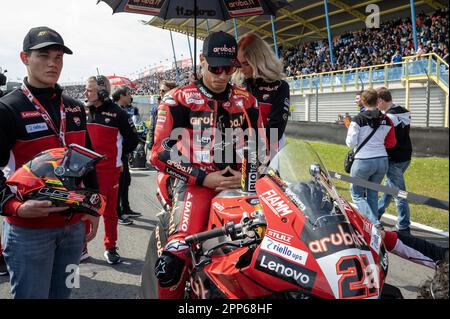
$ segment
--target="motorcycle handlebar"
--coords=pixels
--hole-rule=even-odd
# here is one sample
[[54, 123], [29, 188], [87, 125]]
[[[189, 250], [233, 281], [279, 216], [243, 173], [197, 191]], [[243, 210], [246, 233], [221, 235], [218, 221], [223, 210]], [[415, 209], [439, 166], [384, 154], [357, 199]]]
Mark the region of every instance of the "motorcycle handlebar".
[[190, 245], [192, 244], [201, 242], [205, 241], [209, 239], [215, 238], [226, 235], [230, 235], [233, 236], [239, 228], [234, 223], [230, 221], [225, 226], [202, 232], [188, 236], [185, 239], [186, 244]]

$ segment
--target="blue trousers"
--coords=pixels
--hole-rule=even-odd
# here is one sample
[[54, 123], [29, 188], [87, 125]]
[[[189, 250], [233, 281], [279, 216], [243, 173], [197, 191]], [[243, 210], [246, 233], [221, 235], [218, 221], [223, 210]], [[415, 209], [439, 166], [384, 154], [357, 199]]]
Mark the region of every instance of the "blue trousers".
[[[360, 178], [371, 182], [380, 184], [382, 181], [388, 169], [388, 157], [379, 157], [381, 158], [363, 159], [355, 159], [350, 172], [351, 176]], [[353, 202], [357, 205], [359, 211], [363, 214], [375, 225], [380, 224], [378, 217], [378, 192], [355, 185], [351, 184], [350, 190]]]
[[61, 228], [38, 229], [19, 227], [3, 221], [3, 253], [10, 276], [11, 291], [14, 299], [66, 299], [70, 297], [71, 291], [69, 276], [74, 274], [74, 270], [79, 264], [85, 236], [85, 226], [83, 222]]
[[[400, 162], [398, 163], [390, 161], [389, 166], [387, 173], [387, 178], [384, 185], [390, 187], [395, 187], [405, 191], [406, 187], [404, 178], [404, 174], [410, 164], [410, 161]], [[395, 201], [397, 210], [398, 218], [396, 227], [400, 230], [406, 229], [410, 227], [410, 211], [409, 206], [407, 200], [399, 198], [395, 198]], [[387, 194], [383, 194], [378, 202], [378, 214], [379, 218], [383, 215], [385, 211], [391, 202], [393, 198], [393, 196]]]

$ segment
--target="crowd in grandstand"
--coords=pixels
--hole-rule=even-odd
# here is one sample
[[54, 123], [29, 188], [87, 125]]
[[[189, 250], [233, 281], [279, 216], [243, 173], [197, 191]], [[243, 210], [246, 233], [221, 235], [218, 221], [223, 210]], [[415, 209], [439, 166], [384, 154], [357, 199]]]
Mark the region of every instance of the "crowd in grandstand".
[[[411, 18], [398, 19], [382, 23], [382, 27], [378, 29], [365, 29], [358, 31], [345, 33], [335, 38], [333, 44], [334, 65], [331, 64], [328, 43], [326, 39], [314, 42], [303, 43], [291, 48], [282, 48], [282, 53], [285, 66], [285, 75], [294, 76], [338, 70], [350, 70], [355, 68], [393, 62], [400, 62], [402, 57], [418, 54], [435, 53], [441, 57], [448, 63], [449, 59], [448, 51], [449, 41], [448, 29], [449, 25], [448, 8], [429, 15], [421, 13], [417, 16], [416, 27], [419, 47], [416, 51], [414, 45]], [[135, 80], [136, 88], [134, 95], [158, 95], [159, 83], [164, 80], [177, 81], [176, 70], [171, 69], [161, 73], [157, 73]], [[179, 74], [178, 85], [187, 84], [191, 68], [178, 68]], [[83, 98], [84, 86], [75, 86], [66, 88], [68, 94], [76, 98]]]
[[78, 100], [84, 100], [85, 98], [84, 94], [85, 88], [85, 86], [83, 85], [66, 85], [68, 86], [64, 86], [64, 93]]
[[447, 31], [449, 23], [448, 14], [448, 8], [429, 15], [422, 13], [417, 16], [417, 34], [419, 45], [418, 51], [414, 49], [412, 26], [410, 18], [399, 19], [383, 23], [380, 29], [364, 29], [360, 31], [345, 33], [334, 39], [333, 44], [334, 65], [331, 64], [328, 44], [328, 40], [304, 43], [294, 47], [282, 50], [285, 67], [285, 72], [287, 76], [317, 73], [338, 70], [349, 70], [354, 68], [387, 63], [391, 62], [397, 51], [402, 57], [422, 53], [434, 52], [443, 58], [448, 62], [448, 52], [449, 36]]
[[[136, 89], [134, 93], [137, 95], [153, 95], [159, 93], [159, 84], [164, 80], [175, 81], [177, 80], [176, 71], [175, 69], [171, 69], [161, 73], [155, 73], [149, 76], [139, 79], [135, 81]], [[185, 68], [178, 68], [179, 76], [177, 83], [181, 85], [187, 84], [189, 75], [191, 72], [190, 66]]]

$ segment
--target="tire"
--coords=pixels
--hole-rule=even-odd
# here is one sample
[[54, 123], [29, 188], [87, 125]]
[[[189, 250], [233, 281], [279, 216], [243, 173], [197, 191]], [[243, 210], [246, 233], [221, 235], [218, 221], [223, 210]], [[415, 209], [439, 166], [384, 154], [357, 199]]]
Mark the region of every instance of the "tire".
[[158, 299], [158, 281], [155, 275], [155, 265], [159, 256], [158, 254], [161, 253], [162, 249], [167, 243], [167, 227], [165, 227], [166, 223], [168, 226], [168, 213], [164, 212], [162, 216], [158, 220], [157, 224], [150, 237], [145, 259], [142, 271], [141, 278], [141, 284], [138, 297], [141, 299]]

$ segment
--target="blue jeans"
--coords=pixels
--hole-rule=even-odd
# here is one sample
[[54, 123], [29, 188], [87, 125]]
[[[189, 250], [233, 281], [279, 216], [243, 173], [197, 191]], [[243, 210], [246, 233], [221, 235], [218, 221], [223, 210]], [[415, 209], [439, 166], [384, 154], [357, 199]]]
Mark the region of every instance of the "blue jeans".
[[[398, 163], [390, 161], [388, 170], [387, 174], [387, 178], [384, 185], [390, 187], [395, 187], [405, 191], [406, 189], [404, 177], [404, 174], [410, 164], [410, 161], [400, 162]], [[396, 227], [400, 230], [407, 229], [410, 225], [410, 211], [409, 206], [407, 200], [399, 198], [395, 198], [395, 201], [397, 210], [398, 218]], [[378, 215], [380, 219], [392, 200], [393, 196], [384, 193], [378, 202]]]
[[[360, 178], [371, 182], [380, 184], [384, 177], [388, 169], [388, 157], [379, 157], [381, 158], [365, 159], [355, 159], [351, 169], [350, 176]], [[375, 225], [380, 224], [378, 217], [378, 192], [373, 190], [351, 184], [350, 189], [353, 202], [357, 205], [359, 211], [363, 214]]]
[[85, 237], [85, 223], [81, 222], [61, 228], [36, 229], [20, 227], [3, 221], [3, 253], [10, 276], [11, 292], [14, 298], [21, 299], [66, 299], [70, 297], [71, 289], [66, 284], [66, 280], [71, 283], [68, 277], [74, 274], [73, 267], [68, 265], [79, 265], [82, 250]]

